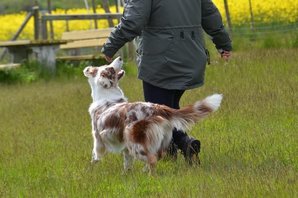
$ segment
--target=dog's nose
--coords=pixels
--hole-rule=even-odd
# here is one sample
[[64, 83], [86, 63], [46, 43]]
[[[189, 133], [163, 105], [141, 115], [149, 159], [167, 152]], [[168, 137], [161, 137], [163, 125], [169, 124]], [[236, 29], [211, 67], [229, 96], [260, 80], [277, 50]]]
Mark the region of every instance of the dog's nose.
[[122, 59], [123, 58], [119, 57], [119, 60], [122, 61]]

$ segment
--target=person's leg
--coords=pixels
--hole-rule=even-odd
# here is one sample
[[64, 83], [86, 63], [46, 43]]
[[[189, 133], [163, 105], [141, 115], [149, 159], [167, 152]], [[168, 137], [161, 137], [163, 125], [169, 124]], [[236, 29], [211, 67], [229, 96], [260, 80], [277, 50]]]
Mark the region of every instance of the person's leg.
[[[201, 147], [200, 141], [189, 136], [185, 132], [174, 129], [173, 134], [173, 141], [182, 152], [186, 160], [189, 164], [192, 164], [193, 160], [193, 156], [197, 156], [200, 151], [200, 145]], [[176, 94], [174, 101], [174, 105], [173, 108], [180, 109], [179, 103], [180, 103], [181, 96], [183, 95], [184, 91], [182, 92], [177, 91], [175, 94]]]
[[[173, 140], [176, 145], [177, 145], [180, 150], [182, 150], [185, 141], [188, 137], [188, 135], [183, 131], [178, 130], [174, 129], [173, 132]], [[180, 100], [184, 92], [184, 90], [177, 90], [174, 94], [173, 98], [173, 103], [171, 107], [176, 109], [180, 109], [180, 104], [179, 106]]]
[[[143, 89], [145, 101], [148, 102], [164, 105], [174, 108], [179, 108], [179, 103], [177, 107], [177, 103], [175, 99], [175, 95], [176, 95], [174, 90], [169, 90], [157, 87], [152, 85], [148, 83], [143, 81]], [[171, 143], [167, 151], [167, 155], [172, 158], [175, 159], [177, 158], [177, 146], [174, 142], [174, 139], [172, 139]], [[183, 131], [182, 134], [184, 135]], [[182, 92], [181, 95], [183, 94]]]
[[[169, 90], [157, 87], [143, 81], [143, 88], [145, 101], [159, 104], [166, 105], [172, 108], [178, 109], [180, 108], [179, 103], [182, 96], [184, 92], [184, 90]], [[182, 152], [186, 160], [191, 164], [192, 162], [192, 156], [198, 154], [200, 150], [200, 142], [197, 140], [188, 136], [185, 132], [174, 129], [173, 132], [173, 140], [174, 144], [171, 144], [168, 151], [170, 155], [174, 156], [175, 157], [177, 156], [177, 152], [176, 145]]]
[[157, 87], [148, 83], [143, 81], [143, 86], [144, 98], [146, 102], [149, 102], [164, 105], [168, 106], [172, 108], [176, 108], [174, 107], [175, 103], [175, 99], [176, 93], [175, 95], [176, 90], [169, 90]]

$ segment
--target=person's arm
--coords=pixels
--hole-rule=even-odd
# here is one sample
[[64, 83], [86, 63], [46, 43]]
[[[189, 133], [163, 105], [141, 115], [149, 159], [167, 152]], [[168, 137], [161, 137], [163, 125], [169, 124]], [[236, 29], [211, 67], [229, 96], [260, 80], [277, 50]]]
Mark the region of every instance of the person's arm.
[[231, 40], [228, 33], [225, 29], [222, 20], [222, 18], [217, 8], [213, 3], [211, 0], [202, 0], [202, 26], [206, 33], [211, 36], [211, 38], [217, 49], [221, 55], [224, 59], [228, 59], [231, 53], [230, 52], [232, 49]]
[[104, 45], [102, 49], [102, 53], [105, 54], [107, 61], [111, 61], [111, 60], [114, 55], [125, 43], [133, 40], [136, 36], [140, 35], [144, 27], [147, 23], [149, 21], [151, 9], [151, 0], [128, 0], [126, 6], [125, 6], [123, 15], [120, 22], [112, 32]]

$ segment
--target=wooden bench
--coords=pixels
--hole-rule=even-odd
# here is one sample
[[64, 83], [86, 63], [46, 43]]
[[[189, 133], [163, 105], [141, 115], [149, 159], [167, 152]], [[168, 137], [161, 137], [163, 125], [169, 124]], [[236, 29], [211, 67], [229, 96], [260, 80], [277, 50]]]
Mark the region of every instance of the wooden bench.
[[[112, 30], [112, 28], [108, 28], [106, 29], [98, 29], [90, 30], [78, 31], [64, 32], [61, 39], [67, 41], [67, 43], [65, 44], [60, 45], [60, 50], [66, 51], [68, 55], [59, 56], [58, 55], [57, 60], [75, 60], [73, 61], [88, 60], [99, 59], [103, 58], [103, 57], [100, 52], [103, 46], [110, 34]], [[92, 49], [91, 53], [90, 55], [90, 51], [86, 50], [87, 48]], [[84, 54], [83, 51], [87, 51], [88, 53], [89, 54]]]
[[51, 41], [45, 40], [46, 41], [40, 40], [41, 41], [22, 40], [18, 40], [16, 41], [10, 41], [0, 42], [0, 47], [6, 48], [11, 56], [12, 56], [12, 63], [18, 64], [23, 62], [24, 60], [28, 60], [31, 56], [32, 52], [33, 53], [39, 62], [44, 66], [51, 70], [55, 70], [56, 62], [56, 52], [61, 44], [65, 44], [67, 42], [62, 40], [56, 41], [55, 40]]

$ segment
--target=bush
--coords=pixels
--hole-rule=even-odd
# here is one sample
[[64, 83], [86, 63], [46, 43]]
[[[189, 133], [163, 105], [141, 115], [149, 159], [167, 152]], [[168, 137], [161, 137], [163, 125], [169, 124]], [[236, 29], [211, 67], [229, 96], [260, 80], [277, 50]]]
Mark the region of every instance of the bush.
[[27, 83], [35, 81], [41, 76], [45, 77], [45, 73], [42, 70], [40, 65], [35, 62], [31, 62], [33, 63], [25, 63], [21, 66], [17, 68], [8, 69], [0, 70], [0, 82], [9, 84], [18, 82], [19, 83]]
[[85, 67], [90, 65], [93, 66], [98, 66], [106, 64], [106, 61], [102, 59], [96, 59], [98, 60], [86, 61], [68, 61], [66, 62], [62, 61], [57, 63], [57, 67], [56, 76], [60, 78], [66, 77], [67, 78], [77, 77], [82, 76], [82, 72]]
[[12, 84], [13, 83], [29, 83], [34, 82], [40, 80], [45, 80], [47, 81], [54, 78], [78, 78], [83, 76], [82, 72], [85, 67], [89, 65], [98, 66], [106, 64], [106, 61], [102, 59], [90, 61], [73, 61], [69, 62], [59, 61], [57, 63], [55, 72], [50, 71], [45, 68], [39, 63], [35, 61], [25, 62], [19, 67], [17, 68], [0, 70], [0, 83]]

